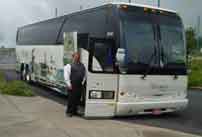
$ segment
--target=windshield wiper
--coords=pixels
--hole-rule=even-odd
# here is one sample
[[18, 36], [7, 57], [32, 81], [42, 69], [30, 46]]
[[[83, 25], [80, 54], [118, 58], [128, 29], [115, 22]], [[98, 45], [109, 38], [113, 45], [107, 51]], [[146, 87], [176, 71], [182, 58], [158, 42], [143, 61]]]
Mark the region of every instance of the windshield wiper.
[[152, 68], [152, 63], [155, 58], [156, 58], [157, 52], [156, 46], [154, 46], [154, 51], [150, 58], [149, 62], [148, 63], [148, 67], [145, 72], [141, 78], [144, 79], [145, 79], [148, 74]]

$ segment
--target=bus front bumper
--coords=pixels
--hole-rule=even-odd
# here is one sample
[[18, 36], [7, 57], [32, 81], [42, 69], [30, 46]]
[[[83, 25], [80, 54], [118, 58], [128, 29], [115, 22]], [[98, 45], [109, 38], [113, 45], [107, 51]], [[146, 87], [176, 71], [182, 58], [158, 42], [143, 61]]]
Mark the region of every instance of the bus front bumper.
[[185, 109], [188, 104], [188, 99], [177, 99], [179, 100], [162, 101], [147, 101], [141, 102], [125, 103], [117, 102], [116, 113], [115, 115], [118, 116], [129, 116], [133, 115], [150, 114], [159, 114], [171, 112], [178, 111]]

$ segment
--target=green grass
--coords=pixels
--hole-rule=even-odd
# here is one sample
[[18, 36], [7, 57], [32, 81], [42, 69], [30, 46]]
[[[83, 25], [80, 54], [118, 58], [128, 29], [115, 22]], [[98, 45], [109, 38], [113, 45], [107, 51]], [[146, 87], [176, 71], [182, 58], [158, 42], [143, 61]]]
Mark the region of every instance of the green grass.
[[189, 87], [202, 87], [202, 59], [193, 59], [191, 63], [191, 73], [189, 75]]
[[3, 72], [0, 71], [0, 93], [3, 88], [4, 90], [5, 85], [6, 87], [6, 82]]
[[3, 94], [17, 96], [23, 96], [30, 97], [34, 96], [34, 95], [33, 91], [32, 91], [30, 86], [26, 83], [22, 81], [17, 80], [13, 81], [9, 81], [9, 82], [6, 81], [3, 73], [1, 71], [0, 73], [0, 93]]

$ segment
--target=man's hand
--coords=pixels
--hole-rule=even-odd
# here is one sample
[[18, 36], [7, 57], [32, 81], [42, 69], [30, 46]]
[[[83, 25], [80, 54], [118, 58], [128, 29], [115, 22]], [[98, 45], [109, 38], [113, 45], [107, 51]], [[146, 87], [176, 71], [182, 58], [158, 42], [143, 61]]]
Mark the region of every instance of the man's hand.
[[72, 90], [72, 86], [70, 85], [71, 86], [67, 86], [68, 91], [69, 90]]

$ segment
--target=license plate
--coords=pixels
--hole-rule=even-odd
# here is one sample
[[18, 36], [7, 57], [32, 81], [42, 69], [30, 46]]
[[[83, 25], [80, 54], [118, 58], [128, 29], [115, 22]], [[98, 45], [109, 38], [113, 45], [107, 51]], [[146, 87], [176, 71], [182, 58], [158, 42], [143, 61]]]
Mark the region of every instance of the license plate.
[[161, 110], [159, 109], [154, 109], [152, 113], [154, 115], [160, 115], [161, 114]]

